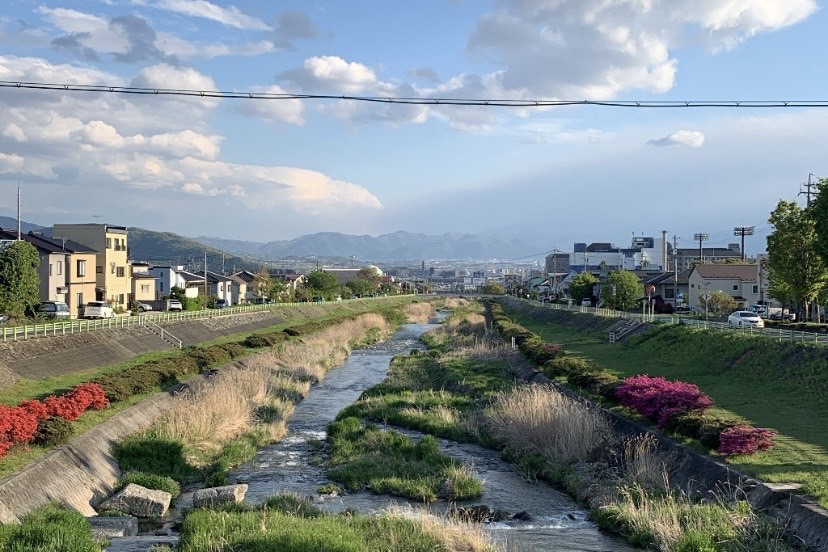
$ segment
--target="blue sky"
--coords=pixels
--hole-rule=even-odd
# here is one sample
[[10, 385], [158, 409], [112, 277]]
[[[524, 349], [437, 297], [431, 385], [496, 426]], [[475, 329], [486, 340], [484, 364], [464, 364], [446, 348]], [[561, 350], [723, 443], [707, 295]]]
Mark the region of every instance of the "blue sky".
[[[748, 251], [764, 250], [768, 215], [780, 198], [793, 199], [810, 174], [828, 177], [828, 108], [757, 109], [743, 108], [645, 109], [586, 106], [537, 109], [389, 105], [337, 100], [248, 100], [124, 95], [1, 88], [0, 99], [0, 214], [15, 215], [17, 181], [23, 186], [24, 219], [42, 224], [103, 221], [189, 235], [269, 241], [323, 231], [376, 235], [396, 231], [494, 233], [528, 236], [543, 249], [570, 249], [573, 241], [607, 241], [626, 246], [632, 233], [679, 235], [680, 246], [693, 247], [692, 233], [709, 232], [712, 246], [731, 243], [733, 226], [757, 225]], [[201, 90], [427, 98], [608, 100], [825, 100], [826, 17], [822, 3], [812, 0], [425, 0], [421, 2], [134, 0], [35, 1], [7, 0], [0, 21], [0, 80]]]

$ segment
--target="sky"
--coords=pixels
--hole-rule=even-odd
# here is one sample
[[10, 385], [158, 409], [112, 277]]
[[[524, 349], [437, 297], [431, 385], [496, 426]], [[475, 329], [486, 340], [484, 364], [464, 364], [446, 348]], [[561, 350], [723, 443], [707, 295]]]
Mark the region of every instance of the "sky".
[[319, 232], [378, 235], [402, 230], [430, 234], [452, 232], [525, 237], [542, 250], [514, 252], [516, 257], [556, 249], [571, 251], [573, 242], [608, 242], [627, 247], [632, 235], [677, 236], [679, 247], [694, 247], [694, 233], [708, 233], [710, 246], [731, 243], [735, 226], [756, 226], [746, 248], [752, 253], [764, 251], [768, 216], [780, 199], [795, 200], [807, 179], [828, 176], [828, 108], [679, 107], [661, 108], [597, 106], [523, 107], [408, 105], [337, 99], [263, 99], [264, 94], [435, 99], [512, 100], [675, 101], [828, 100], [824, 55], [828, 48], [828, 18], [821, 0], [423, 0], [416, 2], [361, 1], [181, 0], [5, 0], [0, 22], [0, 81], [86, 86], [238, 92], [248, 99], [0, 87], [0, 215], [16, 216], [18, 184], [22, 191], [23, 220], [40, 224], [98, 222], [177, 233], [264, 242]]

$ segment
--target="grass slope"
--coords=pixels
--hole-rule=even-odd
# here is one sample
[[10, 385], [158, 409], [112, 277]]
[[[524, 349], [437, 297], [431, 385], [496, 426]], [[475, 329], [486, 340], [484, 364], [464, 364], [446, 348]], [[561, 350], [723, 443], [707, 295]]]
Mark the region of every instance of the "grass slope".
[[520, 323], [549, 342], [561, 343], [570, 352], [583, 357], [623, 377], [640, 374], [678, 379], [696, 384], [715, 401], [718, 413], [744, 419], [755, 426], [773, 428], [780, 432], [771, 451], [755, 455], [730, 458], [729, 463], [768, 482], [790, 482], [802, 484], [802, 491], [817, 498], [822, 506], [828, 507], [828, 433], [824, 429], [828, 424], [828, 350], [775, 342], [769, 339], [686, 327], [665, 326], [657, 327], [623, 345], [608, 343], [604, 329], [609, 325], [607, 320], [589, 315], [505, 305], [505, 310]]

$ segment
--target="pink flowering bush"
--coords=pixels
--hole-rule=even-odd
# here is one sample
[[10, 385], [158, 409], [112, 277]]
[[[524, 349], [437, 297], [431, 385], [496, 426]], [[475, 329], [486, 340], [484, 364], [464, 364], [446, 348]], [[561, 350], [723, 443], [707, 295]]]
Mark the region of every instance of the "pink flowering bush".
[[776, 431], [764, 428], [758, 428], [747, 425], [740, 425], [728, 429], [722, 432], [720, 436], [720, 444], [717, 451], [724, 456], [739, 455], [748, 455], [753, 454], [760, 450], [768, 450], [773, 447], [772, 439], [777, 433]]
[[650, 377], [646, 374], [627, 378], [614, 392], [621, 405], [633, 409], [642, 415], [657, 422], [659, 428], [664, 428], [671, 416], [675, 414], [696, 411], [703, 411], [713, 405], [713, 401], [695, 385], [679, 381], [670, 381], [662, 377]]

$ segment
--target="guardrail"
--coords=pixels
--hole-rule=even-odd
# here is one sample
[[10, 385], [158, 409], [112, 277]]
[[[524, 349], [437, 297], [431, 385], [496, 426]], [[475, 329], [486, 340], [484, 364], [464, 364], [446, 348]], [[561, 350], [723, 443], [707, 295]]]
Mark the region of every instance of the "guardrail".
[[725, 322], [709, 321], [672, 315], [627, 312], [610, 309], [586, 307], [553, 303], [540, 303], [527, 299], [515, 298], [525, 303], [554, 309], [588, 313], [598, 316], [623, 319], [636, 319], [642, 322], [660, 322], [698, 326], [708, 329], [761, 336], [779, 341], [786, 341], [817, 346], [828, 346], [828, 334], [785, 329], [781, 327], [771, 328], [758, 328], [750, 326], [738, 327], [731, 326]]
[[[310, 302], [278, 303], [241, 305], [233, 307], [217, 309], [204, 309], [196, 311], [149, 311], [136, 315], [118, 315], [113, 318], [92, 320], [78, 319], [59, 322], [51, 322], [21, 326], [13, 326], [0, 328], [0, 342], [17, 341], [36, 338], [67, 335], [109, 329], [139, 327], [150, 321], [157, 324], [186, 320], [208, 318], [269, 310], [275, 308], [293, 308], [304, 306], [336, 303], [332, 301], [327, 301], [322, 303]], [[367, 301], [387, 298], [400, 297], [400, 295], [385, 297], [369, 297], [346, 300], [349, 301]]]

